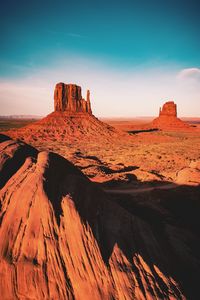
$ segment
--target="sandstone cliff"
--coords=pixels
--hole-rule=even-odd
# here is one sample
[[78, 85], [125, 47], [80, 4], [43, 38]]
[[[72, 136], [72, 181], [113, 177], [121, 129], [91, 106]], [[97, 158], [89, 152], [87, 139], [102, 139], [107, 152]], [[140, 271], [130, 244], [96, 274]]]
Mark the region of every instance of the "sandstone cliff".
[[[177, 227], [176, 223], [168, 224], [164, 217], [166, 213], [164, 209], [161, 227], [161, 223], [156, 229], [148, 220], [150, 216], [155, 219], [151, 214], [145, 219], [145, 210], [142, 218], [137, 216], [137, 211], [123, 208], [112, 200], [105, 193], [92, 183], [75, 167], [71, 163], [60, 156], [50, 152], [40, 152], [25, 144], [3, 137], [0, 146], [0, 173], [9, 162], [9, 167], [0, 192], [0, 218], [1, 222], [0, 233], [0, 294], [2, 299], [61, 299], [93, 300], [112, 299], [185, 299], [184, 283], [195, 274], [198, 279], [198, 252], [192, 252], [190, 242], [195, 238], [189, 232]], [[16, 167], [14, 160], [15, 153], [21, 149], [21, 159]], [[185, 282], [179, 269], [182, 260], [188, 263], [184, 265]], [[194, 290], [195, 282], [190, 286]]]
[[90, 114], [92, 113], [90, 101], [90, 93], [91, 92], [87, 91], [87, 98], [86, 100], [82, 98], [81, 87], [74, 84], [70, 84], [58, 83], [55, 88], [54, 95], [54, 110], [57, 111], [67, 111], [73, 113], [81, 112]]
[[177, 117], [177, 106], [173, 101], [169, 101], [167, 102], [163, 105], [162, 110], [160, 107], [159, 118], [160, 116], [164, 116], [171, 117], [169, 116], [176, 117]]

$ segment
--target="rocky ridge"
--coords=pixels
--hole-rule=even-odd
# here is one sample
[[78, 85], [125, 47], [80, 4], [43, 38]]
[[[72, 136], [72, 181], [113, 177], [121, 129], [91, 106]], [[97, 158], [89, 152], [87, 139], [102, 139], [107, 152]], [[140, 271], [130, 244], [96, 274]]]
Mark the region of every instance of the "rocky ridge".
[[[0, 233], [0, 292], [2, 299], [69, 299], [92, 300], [99, 299], [186, 299], [185, 289], [188, 281], [191, 290], [195, 290], [195, 282], [191, 279], [194, 275], [198, 278], [199, 259], [198, 252], [194, 252], [191, 247], [198, 242], [191, 233], [175, 223], [170, 224], [164, 208], [162, 212], [162, 225], [154, 227], [153, 223], [149, 222], [147, 218], [159, 220], [149, 209], [148, 218], [144, 215], [140, 217], [135, 209], [127, 209], [116, 203], [95, 184], [91, 182], [75, 167], [71, 163], [60, 156], [51, 152], [40, 152], [24, 143], [19, 141], [13, 141], [9, 137], [1, 136], [0, 141], [0, 176], [7, 168], [7, 173], [0, 192], [0, 218], [1, 222]], [[181, 261], [185, 261], [184, 272], [180, 272]], [[21, 158], [17, 165], [15, 159], [20, 150]]]

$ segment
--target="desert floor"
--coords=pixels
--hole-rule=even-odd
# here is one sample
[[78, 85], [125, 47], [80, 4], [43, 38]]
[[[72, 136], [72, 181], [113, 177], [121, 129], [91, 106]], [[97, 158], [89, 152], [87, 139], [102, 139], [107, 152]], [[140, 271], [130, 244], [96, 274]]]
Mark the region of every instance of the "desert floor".
[[[124, 119], [116, 119], [101, 119], [121, 132], [125, 134], [114, 139], [78, 139], [72, 142], [69, 141], [45, 140], [38, 138], [32, 141], [31, 144], [40, 150], [48, 150], [53, 151], [63, 156], [68, 159], [81, 169], [92, 181], [100, 183], [107, 189], [126, 189], [139, 188], [164, 185], [178, 182], [179, 172], [184, 169], [189, 170], [194, 163], [200, 161], [200, 119], [196, 118], [186, 119], [186, 121], [192, 125], [191, 130], [187, 131], [154, 131], [148, 130], [148, 125], [152, 118]], [[191, 178], [191, 172], [185, 172], [182, 176], [181, 183], [196, 184], [196, 179]], [[7, 120], [6, 128], [9, 128], [9, 120]], [[12, 120], [11, 125], [13, 126], [14, 121]], [[3, 132], [5, 127], [1, 127]], [[19, 119], [17, 124], [19, 125]]]

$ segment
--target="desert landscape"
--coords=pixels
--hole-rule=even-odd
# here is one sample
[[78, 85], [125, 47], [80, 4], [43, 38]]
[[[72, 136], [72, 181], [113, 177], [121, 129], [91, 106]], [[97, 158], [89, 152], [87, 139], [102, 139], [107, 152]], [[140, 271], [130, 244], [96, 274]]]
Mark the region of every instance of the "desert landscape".
[[93, 1], [40, 0], [1, 1], [0, 18], [1, 45], [0, 50], [0, 300], [200, 300], [200, 141], [200, 45], [199, 41], [200, 15], [200, 2], [195, 0], [151, 1], [125, 0]]
[[54, 112], [39, 120], [32, 120], [25, 125], [22, 120], [22, 127], [8, 129], [9, 118], [0, 138], [1, 227], [0, 231], [1, 241], [0, 245], [1, 265], [0, 290], [3, 299], [197, 299], [200, 274], [199, 237], [200, 181], [200, 123], [198, 119], [185, 121], [178, 119], [176, 104], [172, 101], [167, 101], [160, 110], [159, 116], [155, 119], [147, 118], [137, 120], [109, 119], [98, 120], [92, 113], [92, 104], [88, 90], [86, 100], [82, 97], [81, 87], [74, 84], [59, 83], [54, 88]]
[[[45, 150], [56, 152], [69, 160], [82, 170], [83, 173], [93, 181], [113, 185], [123, 182], [124, 185], [129, 184], [134, 184], [145, 182], [158, 181], [159, 183], [163, 181], [175, 182], [185, 184], [199, 184], [198, 173], [195, 166], [198, 166], [200, 158], [199, 152], [200, 146], [200, 119], [182, 121], [177, 116], [176, 105], [172, 102], [168, 102], [164, 104], [163, 114], [157, 118], [153, 118], [128, 120], [97, 119], [92, 113], [89, 95], [87, 101], [82, 100], [81, 88], [74, 85], [63, 85], [72, 90], [68, 94], [62, 91], [62, 84], [57, 84], [54, 93], [54, 103], [55, 111], [42, 119], [19, 129], [3, 131], [14, 139], [20, 139], [42, 151]], [[67, 108], [59, 104], [64, 102], [70, 103]], [[90, 112], [83, 104], [89, 102]]]

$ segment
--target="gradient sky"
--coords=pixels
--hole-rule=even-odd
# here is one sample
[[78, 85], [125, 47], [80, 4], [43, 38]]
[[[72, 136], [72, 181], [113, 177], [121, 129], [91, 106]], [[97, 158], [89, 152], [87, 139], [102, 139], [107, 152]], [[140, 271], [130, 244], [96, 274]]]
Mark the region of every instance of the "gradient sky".
[[185, 116], [200, 116], [200, 106], [200, 5], [200, 1], [168, 0], [159, 0], [89, 1], [39, 0], [20, 1], [8, 0], [1, 3], [0, 18], [1, 41], [0, 48], [0, 114], [37, 114], [41, 115], [51, 112], [53, 108], [53, 91], [55, 83], [60, 81], [80, 84], [83, 88], [83, 93], [88, 87], [91, 91], [92, 103], [95, 113], [99, 116], [123, 116], [156, 115], [160, 105], [170, 98], [178, 104], [180, 115]]

